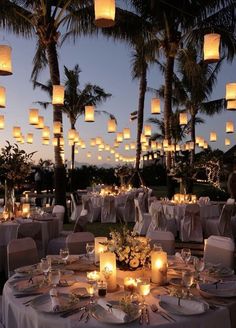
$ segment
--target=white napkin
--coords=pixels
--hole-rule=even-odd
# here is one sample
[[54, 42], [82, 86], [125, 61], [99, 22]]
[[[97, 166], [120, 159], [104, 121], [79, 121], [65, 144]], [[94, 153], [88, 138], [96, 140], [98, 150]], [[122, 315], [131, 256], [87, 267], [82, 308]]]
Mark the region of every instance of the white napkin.
[[58, 294], [56, 288], [52, 288], [49, 292], [51, 300], [52, 308], [53, 312], [58, 312], [60, 309], [60, 301], [58, 297]]
[[114, 308], [113, 306], [104, 299], [100, 299], [102, 298], [98, 299], [97, 304], [98, 304], [106, 310], [110, 310], [109, 304], [111, 306], [112, 306], [112, 310], [111, 312], [114, 316], [115, 317], [119, 320], [123, 322], [129, 321], [128, 320], [128, 316], [125, 312], [120, 309]]
[[180, 301], [180, 307], [178, 304], [178, 298], [173, 296], [166, 295], [162, 295], [160, 298], [161, 300], [162, 301], [172, 306], [174, 311], [175, 309], [176, 311], [176, 313], [186, 314], [187, 315], [193, 313], [198, 314], [205, 312], [207, 309], [207, 304], [196, 300], [182, 299]]
[[178, 252], [176, 252], [175, 255], [175, 259], [179, 262], [184, 263], [184, 261], [180, 253]]
[[217, 285], [217, 289], [215, 283], [205, 283], [199, 284], [199, 288], [203, 291], [216, 296], [225, 297], [230, 297], [236, 296], [236, 282], [234, 281], [224, 281], [226, 282], [218, 283]]

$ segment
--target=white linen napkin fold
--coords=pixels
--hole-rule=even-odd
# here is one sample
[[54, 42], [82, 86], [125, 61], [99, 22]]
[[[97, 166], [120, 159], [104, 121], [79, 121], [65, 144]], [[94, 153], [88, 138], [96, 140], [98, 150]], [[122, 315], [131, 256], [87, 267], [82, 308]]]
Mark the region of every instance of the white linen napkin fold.
[[176, 252], [175, 255], [175, 259], [180, 262], [183, 263], [184, 263], [184, 261], [180, 253], [178, 252]]
[[207, 309], [207, 304], [196, 300], [191, 299], [181, 299], [180, 302], [180, 307], [178, 304], [178, 298], [173, 296], [165, 295], [163, 295], [160, 297], [161, 301], [162, 301], [171, 305], [176, 309], [176, 312], [180, 312], [178, 313], [189, 315], [187, 314], [196, 313], [194, 314], [200, 313], [198, 314], [205, 312]]
[[114, 316], [115, 317], [119, 320], [123, 322], [127, 322], [128, 320], [128, 316], [123, 310], [113, 307], [112, 304], [111, 304], [104, 299], [100, 299], [102, 298], [98, 299], [97, 304], [98, 304], [106, 310], [110, 310], [112, 306], [112, 310], [111, 312]]
[[58, 294], [56, 288], [52, 288], [49, 292], [51, 300], [52, 308], [53, 312], [58, 312], [60, 309], [60, 301], [58, 297]]

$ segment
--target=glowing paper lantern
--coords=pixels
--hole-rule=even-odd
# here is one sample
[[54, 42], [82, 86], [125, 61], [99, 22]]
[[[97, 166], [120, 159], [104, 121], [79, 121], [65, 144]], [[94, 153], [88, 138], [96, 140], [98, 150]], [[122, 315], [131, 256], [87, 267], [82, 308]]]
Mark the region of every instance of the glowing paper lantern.
[[188, 122], [188, 117], [186, 112], [182, 112], [184, 113], [180, 113], [179, 116], [179, 124], [182, 125], [186, 125]]
[[100, 155], [98, 155], [98, 160], [102, 160], [102, 156]]
[[144, 133], [145, 137], [150, 137], [152, 132], [151, 126], [149, 125], [145, 125], [144, 128]]
[[60, 134], [61, 132], [62, 123], [60, 121], [57, 121], [53, 122], [53, 133], [56, 134]]
[[121, 143], [123, 140], [123, 133], [122, 132], [118, 132], [117, 135], [116, 141], [119, 143]]
[[210, 141], [212, 142], [216, 142], [217, 140], [217, 133], [213, 131], [211, 132], [210, 133]]
[[143, 133], [141, 134], [141, 138], [140, 142], [143, 144], [147, 142], [147, 139]]
[[133, 150], [136, 148], [136, 144], [135, 143], [131, 143], [130, 145], [130, 149]]
[[52, 144], [53, 146], [57, 146], [58, 144], [58, 138], [53, 138], [52, 140]]
[[109, 27], [113, 26], [115, 23], [115, 0], [94, 0], [95, 21], [95, 25], [102, 28]]
[[37, 129], [43, 129], [44, 127], [44, 117], [43, 116], [39, 116], [38, 119], [38, 124], [34, 127]]
[[0, 129], [4, 129], [5, 125], [5, 120], [4, 115], [0, 115]]
[[42, 131], [42, 135], [43, 139], [48, 139], [49, 141], [50, 137], [50, 128], [47, 126], [45, 126]]
[[102, 138], [100, 137], [96, 137], [96, 145], [100, 145], [102, 142]]
[[228, 100], [227, 103], [227, 110], [236, 110], [236, 100]]
[[63, 105], [64, 103], [64, 86], [60, 85], [53, 85], [52, 103], [54, 105]]
[[127, 140], [131, 138], [131, 136], [130, 129], [128, 128], [124, 128], [123, 131], [123, 139]]
[[59, 139], [59, 144], [60, 146], [64, 146], [64, 139], [65, 138], [61, 137]]
[[84, 141], [82, 141], [81, 146], [82, 149], [86, 149], [86, 145]]
[[88, 152], [87, 154], [87, 158], [91, 158], [91, 152]]
[[220, 38], [221, 38], [220, 34], [210, 33], [212, 34], [208, 34], [204, 35], [204, 44], [203, 48], [204, 56], [204, 61], [211, 62], [209, 63], [217, 62], [220, 58], [220, 50], [219, 52], [220, 44]]
[[169, 144], [168, 140], [166, 139], [164, 139], [163, 142], [163, 148], [168, 148]]
[[204, 149], [208, 149], [208, 144], [205, 140], [203, 146]]
[[38, 125], [39, 120], [38, 109], [32, 108], [30, 109], [29, 110], [29, 124], [34, 125]]
[[4, 87], [0, 86], [0, 108], [5, 108], [6, 106], [6, 89]]
[[152, 98], [151, 103], [151, 114], [159, 114], [161, 113], [160, 100], [161, 99], [156, 98]]
[[45, 145], [49, 145], [50, 140], [48, 139], [42, 138], [42, 144]]
[[108, 133], [115, 133], [116, 131], [117, 126], [116, 124], [116, 120], [114, 119], [109, 119], [107, 125], [107, 129]]
[[28, 133], [26, 136], [26, 141], [28, 144], [32, 144], [33, 142], [33, 133]]
[[234, 131], [234, 125], [232, 121], [227, 121], [226, 124], [226, 133], [233, 133]]
[[21, 128], [19, 126], [15, 126], [14, 128], [13, 126], [13, 136], [14, 138], [18, 138], [21, 137]]
[[231, 142], [229, 138], [225, 138], [225, 146], [230, 146]]
[[108, 151], [110, 151], [110, 145], [106, 144], [105, 146], [105, 150]]
[[68, 140], [74, 140], [75, 139], [76, 131], [75, 129], [69, 129], [68, 134]]
[[0, 75], [11, 75], [12, 73], [12, 69], [11, 52], [12, 50], [10, 46], [6, 45], [0, 45]]
[[125, 150], [128, 150], [126, 151], [130, 150], [130, 148], [129, 144], [126, 144], [125, 146]]
[[227, 83], [226, 86], [226, 97], [225, 95], [226, 100], [236, 100], [236, 83]]
[[96, 139], [95, 138], [91, 138], [90, 141], [90, 146], [94, 147], [96, 144]]
[[85, 122], [94, 122], [94, 106], [85, 106]]

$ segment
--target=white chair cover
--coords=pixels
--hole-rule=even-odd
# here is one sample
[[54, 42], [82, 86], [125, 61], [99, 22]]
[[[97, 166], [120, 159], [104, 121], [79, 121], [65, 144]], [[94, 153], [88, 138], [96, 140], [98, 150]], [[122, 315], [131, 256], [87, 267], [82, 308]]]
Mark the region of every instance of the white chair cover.
[[38, 263], [39, 258], [38, 257], [38, 253], [35, 241], [32, 238], [28, 237], [27, 238], [17, 239], [11, 240], [7, 246], [7, 251], [8, 273], [9, 278], [13, 272], [13, 270], [22, 266], [35, 264]]
[[235, 199], [234, 198], [231, 198], [227, 199], [227, 200], [226, 204], [230, 205], [234, 205], [235, 203]]
[[175, 238], [173, 234], [169, 231], [160, 231], [154, 230], [156, 231], [151, 231], [148, 235], [147, 233], [147, 237], [151, 239], [150, 243], [152, 246], [155, 242], [159, 242], [161, 245], [164, 251], [171, 255], [175, 254]]
[[138, 199], [141, 211], [144, 213], [147, 213], [148, 211], [148, 192], [144, 190], [138, 194]]
[[234, 268], [234, 252], [235, 246], [233, 241], [231, 238], [219, 236], [215, 236], [211, 235], [205, 242], [204, 253], [204, 259], [206, 263], [219, 264], [226, 267]]
[[181, 241], [191, 241], [202, 242], [203, 238], [202, 223], [200, 219], [200, 208], [198, 204], [189, 204], [186, 206], [184, 218], [181, 220], [180, 225], [180, 237]]
[[135, 194], [131, 193], [126, 197], [126, 200], [124, 206], [118, 206], [117, 209], [117, 216], [123, 220], [125, 222], [135, 222], [135, 212], [134, 199], [134, 195]]
[[82, 198], [82, 210], [87, 210], [88, 214], [87, 212], [88, 218], [88, 222], [92, 223], [93, 222], [98, 221], [100, 220], [101, 212], [101, 207], [96, 205], [92, 203], [91, 198], [91, 196], [87, 195], [83, 195]]
[[73, 230], [74, 234], [76, 232], [80, 232], [84, 231], [86, 224], [88, 223], [87, 210], [83, 210], [80, 214], [78, 211], [78, 215], [74, 226], [74, 232]]
[[205, 221], [205, 233], [206, 237], [208, 237], [212, 235], [216, 235], [228, 237], [232, 237], [232, 230], [231, 219], [233, 215], [234, 209], [234, 205], [231, 205], [225, 204], [222, 209], [220, 216], [218, 220], [213, 219], [209, 219]]
[[61, 205], [55, 205], [53, 208], [53, 209], [52, 213], [57, 216], [56, 217], [59, 221], [59, 235], [60, 233], [63, 229], [63, 224], [65, 211], [65, 207]]
[[103, 200], [103, 202], [101, 210], [101, 222], [104, 223], [116, 223], [116, 212], [115, 201], [115, 197], [113, 196], [105, 196]]
[[92, 233], [88, 232], [77, 232], [69, 235], [66, 239], [66, 246], [68, 247], [70, 255], [71, 254], [85, 254], [86, 252], [86, 243], [89, 242], [93, 242], [94, 240], [94, 236]]
[[37, 246], [38, 251], [40, 256], [41, 257], [45, 256], [46, 250], [46, 246], [43, 242], [42, 233], [42, 227], [41, 223], [37, 222], [27, 222], [19, 225], [17, 233], [17, 238], [24, 238], [28, 237], [32, 238], [35, 242]]
[[198, 203], [203, 205], [204, 204], [209, 204], [210, 202], [210, 198], [208, 197], [200, 197], [198, 201]]
[[148, 229], [151, 222], [151, 215], [148, 213], [142, 213], [139, 203], [138, 199], [134, 199], [135, 209], [135, 224], [133, 230], [136, 233], [142, 235], [146, 235]]
[[164, 214], [163, 207], [161, 204], [157, 204], [159, 205], [152, 209], [151, 218], [152, 216], [151, 222], [148, 229], [147, 234], [148, 235], [153, 231], [157, 230], [166, 231], [167, 229], [167, 221]]

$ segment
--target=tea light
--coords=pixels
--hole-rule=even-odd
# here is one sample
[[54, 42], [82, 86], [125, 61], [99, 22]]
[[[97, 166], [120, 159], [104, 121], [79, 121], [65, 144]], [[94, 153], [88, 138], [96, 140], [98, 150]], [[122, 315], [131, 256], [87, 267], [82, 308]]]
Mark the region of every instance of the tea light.
[[160, 286], [166, 284], [167, 280], [167, 253], [162, 251], [153, 251], [151, 255], [151, 278], [152, 282], [157, 284]]
[[195, 195], [191, 195], [191, 199], [192, 203], [196, 203], [197, 201], [197, 196]]
[[180, 194], [175, 194], [174, 197], [174, 202], [179, 203], [180, 201]]
[[112, 292], [116, 290], [117, 289], [116, 276], [116, 257], [114, 253], [110, 252], [103, 252], [105, 253], [100, 253], [100, 273], [103, 277], [103, 278], [107, 283], [107, 290], [108, 292]]
[[46, 205], [46, 208], [49, 208], [50, 206], [50, 204], [48, 202]]
[[134, 291], [137, 287], [137, 283], [136, 279], [135, 279], [131, 277], [125, 277], [124, 280], [124, 290], [132, 292], [134, 292]]
[[30, 204], [29, 203], [25, 203], [23, 204], [22, 205], [22, 209], [23, 215], [27, 216], [29, 214], [30, 210]]
[[87, 278], [89, 281], [96, 282], [99, 280], [100, 280], [100, 273], [96, 271], [91, 271], [93, 272], [88, 272], [87, 274]]
[[145, 296], [149, 295], [150, 291], [150, 282], [147, 280], [148, 281], [144, 280], [145, 281], [141, 280], [139, 284], [139, 293], [141, 296]]
[[4, 210], [2, 214], [3, 215], [3, 219], [6, 220], [9, 218], [9, 214], [8, 211]]
[[184, 203], [185, 199], [185, 195], [184, 194], [180, 194], [180, 203]]
[[95, 240], [95, 264], [99, 263], [99, 259], [100, 253], [102, 253], [106, 251], [107, 250], [107, 246], [106, 245], [102, 245], [102, 243], [106, 243], [107, 242], [107, 238], [105, 237], [96, 237]]
[[89, 287], [87, 287], [88, 294], [91, 296], [93, 296], [95, 292], [95, 289], [93, 285], [89, 285]]

